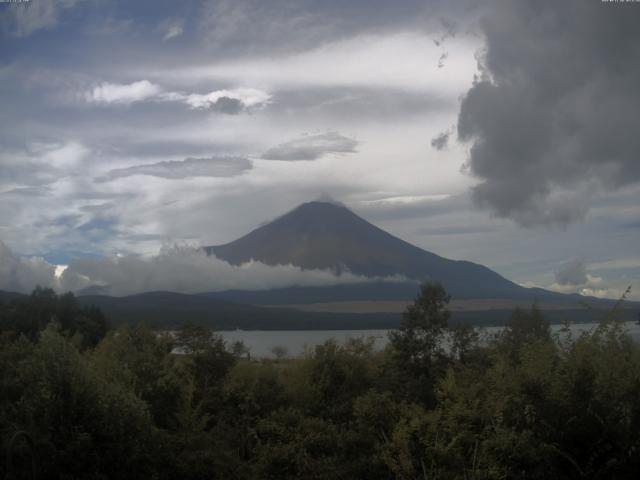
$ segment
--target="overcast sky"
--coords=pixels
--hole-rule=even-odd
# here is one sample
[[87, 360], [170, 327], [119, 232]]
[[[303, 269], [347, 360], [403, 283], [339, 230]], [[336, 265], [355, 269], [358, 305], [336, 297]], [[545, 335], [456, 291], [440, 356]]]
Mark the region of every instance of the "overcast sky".
[[286, 0], [172, 1], [32, 0], [27, 3], [0, 3], [0, 238], [14, 257], [41, 256], [51, 264], [68, 264], [73, 258], [152, 255], [170, 244], [211, 245], [228, 242], [305, 201], [329, 195], [378, 226], [421, 247], [447, 257], [477, 261], [522, 284], [615, 297], [634, 283], [633, 298], [640, 298], [640, 4], [585, 1], [492, 2], [387, 0]]

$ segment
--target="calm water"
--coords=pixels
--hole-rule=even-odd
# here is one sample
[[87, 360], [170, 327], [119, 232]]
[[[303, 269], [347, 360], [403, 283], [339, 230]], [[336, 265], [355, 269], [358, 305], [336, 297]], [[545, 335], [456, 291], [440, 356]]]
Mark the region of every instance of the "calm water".
[[[306, 348], [313, 348], [331, 338], [342, 344], [349, 338], [373, 337], [375, 339], [374, 348], [379, 350], [383, 349], [388, 342], [387, 334], [390, 330], [324, 330], [302, 331], [247, 331], [237, 330], [231, 331], [218, 332], [228, 342], [242, 341], [249, 348], [253, 357], [274, 357], [272, 350], [275, 347], [285, 347], [288, 356], [296, 356], [304, 353]], [[573, 324], [571, 330], [574, 337], [582, 332], [591, 330], [596, 327], [597, 323]], [[625, 327], [635, 341], [640, 342], [640, 326], [632, 322], [626, 322]], [[504, 327], [487, 327], [478, 330], [488, 335], [496, 334]], [[553, 324], [552, 331], [557, 332], [562, 326]]]

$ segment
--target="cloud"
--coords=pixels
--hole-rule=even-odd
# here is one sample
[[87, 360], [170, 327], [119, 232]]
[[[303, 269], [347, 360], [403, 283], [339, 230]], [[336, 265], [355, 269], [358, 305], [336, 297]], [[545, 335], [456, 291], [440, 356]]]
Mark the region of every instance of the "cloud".
[[432, 138], [431, 143], [432, 148], [440, 151], [445, 149], [447, 147], [450, 135], [450, 131], [440, 132], [436, 137]]
[[211, 109], [218, 112], [232, 115], [240, 113], [243, 109], [244, 105], [240, 99], [223, 96], [217, 99], [212, 105], [211, 103]]
[[444, 194], [439, 194], [435, 195], [409, 195], [379, 198], [372, 200], [360, 201], [355, 209], [358, 214], [371, 221], [389, 221], [405, 219], [421, 219], [438, 216], [449, 215], [458, 210], [465, 210], [469, 208], [468, 199], [461, 196], [455, 196]]
[[439, 69], [444, 67], [445, 65], [445, 61], [446, 61], [448, 57], [448, 53], [447, 52], [443, 52], [439, 58], [438, 60], [438, 64], [437, 65]]
[[52, 287], [54, 283], [55, 271], [55, 266], [48, 263], [43, 259], [39, 257], [23, 258], [16, 256], [7, 245], [0, 241], [0, 289], [8, 291], [28, 292], [39, 285], [46, 287]]
[[292, 89], [278, 89], [277, 94], [277, 100], [270, 108], [270, 113], [275, 114], [303, 116], [317, 118], [340, 118], [344, 123], [348, 120], [359, 121], [363, 118], [385, 119], [385, 121], [405, 121], [417, 115], [436, 114], [446, 111], [448, 114], [452, 109], [452, 103], [442, 95], [403, 89], [390, 86], [384, 87], [345, 87], [341, 86], [329, 87], [306, 86]]
[[107, 174], [97, 179], [98, 182], [105, 182], [135, 175], [145, 175], [159, 177], [167, 179], [181, 179], [195, 177], [231, 177], [239, 175], [249, 170], [253, 167], [252, 163], [249, 159], [241, 157], [211, 157], [209, 158], [190, 158], [180, 161], [165, 161], [142, 165], [138, 165], [130, 167], [110, 170]]
[[77, 142], [72, 141], [64, 144], [50, 144], [39, 146], [34, 153], [38, 155], [40, 163], [62, 169], [66, 169], [76, 167], [86, 159], [90, 152], [89, 148]]
[[613, 5], [596, 1], [569, 0], [562, 2], [496, 2], [496, 8], [481, 23], [486, 40], [486, 51], [480, 62], [483, 73], [463, 98], [458, 117], [458, 136], [471, 144], [467, 170], [482, 181], [473, 190], [475, 201], [500, 216], [510, 218], [523, 225], [555, 224], [566, 225], [586, 215], [591, 198], [600, 190], [612, 190], [640, 182], [640, 136], [634, 133], [640, 130], [640, 119], [636, 107], [640, 101], [640, 61], [636, 46], [640, 41], [640, 31], [637, 27], [639, 10], [632, 4]]
[[[479, 40], [466, 37], [455, 39], [447, 48], [447, 72], [437, 68], [438, 61], [442, 55], [441, 49], [434, 46], [428, 35], [412, 31], [405, 31], [400, 33], [388, 34], [377, 33], [333, 40], [296, 53], [271, 52], [264, 55], [245, 55], [213, 61], [204, 60], [181, 68], [169, 67], [152, 73], [169, 81], [186, 83], [223, 82], [229, 84], [242, 79], [245, 85], [263, 85], [275, 91], [311, 88], [346, 88], [358, 92], [360, 88], [384, 90], [388, 88], [412, 92], [418, 92], [452, 102], [457, 106], [460, 93], [468, 89], [477, 70], [477, 61], [473, 54]], [[138, 75], [149, 75], [145, 70], [138, 69]], [[297, 37], [288, 41], [297, 44]]]
[[[383, 1], [375, 1], [375, 5], [367, 4], [367, 15], [360, 15], [358, 2], [347, 2], [343, 4], [332, 2], [316, 2], [312, 0], [288, 0], [277, 2], [258, 0], [216, 0], [204, 2], [200, 16], [199, 29], [209, 44], [228, 49], [236, 49], [240, 46], [248, 46], [254, 50], [284, 50], [303, 49], [320, 44], [325, 41], [355, 34], [375, 28], [382, 29], [409, 16], [403, 9]], [[410, 8], [414, 17], [421, 12], [421, 8]]]
[[18, 37], [25, 37], [39, 30], [50, 29], [54, 27], [58, 24], [60, 15], [62, 11], [73, 8], [78, 2], [78, 0], [39, 0], [10, 5], [3, 5], [4, 15], [5, 15], [3, 28], [8, 34]]
[[146, 80], [142, 80], [127, 84], [119, 84], [104, 82], [85, 92], [84, 96], [85, 102], [103, 105], [128, 105], [138, 102], [148, 101], [163, 102], [177, 102], [182, 103], [193, 109], [207, 109], [226, 114], [236, 114], [262, 108], [270, 103], [272, 98], [270, 94], [254, 88], [247, 88], [225, 89], [213, 91], [207, 94], [203, 94], [166, 91], [159, 86]]
[[68, 174], [69, 170], [77, 167], [88, 157], [90, 150], [84, 145], [74, 141], [63, 143], [31, 143], [25, 149], [0, 152], [0, 166], [2, 173], [0, 177], [0, 192], [18, 191], [30, 186], [42, 186], [53, 183]]
[[609, 288], [604, 282], [603, 278], [586, 274], [583, 284], [561, 284], [556, 282], [545, 288], [552, 291], [568, 294], [575, 293], [587, 296], [594, 296], [600, 298], [609, 298], [618, 296], [618, 290]]
[[257, 108], [267, 105], [271, 100], [271, 95], [263, 91], [252, 88], [239, 88], [231, 90], [226, 89], [214, 91], [208, 94], [192, 94], [186, 95], [176, 94], [172, 99], [182, 100], [193, 109], [212, 109], [220, 112], [233, 114], [238, 113], [246, 109]]
[[268, 160], [299, 161], [310, 160], [316, 160], [327, 154], [336, 153], [355, 153], [358, 143], [356, 140], [343, 136], [336, 132], [327, 132], [329, 133], [314, 135], [306, 135], [300, 138], [287, 142], [281, 144], [268, 150], [260, 158]]
[[[477, 2], [461, 0], [455, 2], [408, 0], [400, 2], [391, 2], [384, 0], [318, 1], [314, 0], [211, 0], [204, 2], [198, 16], [198, 31], [211, 47], [216, 47], [234, 54], [244, 49], [257, 53], [279, 51], [295, 51], [309, 49], [327, 42], [374, 33], [385, 34], [401, 31], [427, 31], [443, 40], [452, 37], [456, 30], [476, 16]], [[456, 24], [447, 18], [456, 16]]]
[[584, 285], [588, 280], [587, 276], [586, 263], [584, 259], [575, 259], [563, 265], [555, 274], [556, 283], [563, 285]]
[[616, 294], [605, 283], [601, 277], [591, 275], [587, 271], [587, 264], [585, 259], [579, 258], [565, 263], [559, 270], [555, 272], [555, 282], [546, 288], [550, 290], [562, 293], [577, 293], [588, 296], [592, 296], [605, 298]]
[[591, 268], [599, 270], [621, 270], [636, 269], [640, 269], [640, 258], [636, 257], [628, 257], [630, 258], [618, 259], [614, 259], [592, 263], [590, 266]]
[[[62, 276], [61, 280], [63, 289], [77, 290], [95, 285], [101, 286], [103, 291], [111, 295], [125, 295], [158, 290], [193, 293], [234, 289], [259, 290], [292, 286], [316, 286], [353, 283], [381, 280], [354, 275], [348, 272], [338, 275], [329, 270], [304, 270], [291, 265], [270, 266], [259, 262], [250, 262], [236, 267], [213, 256], [208, 256], [201, 250], [188, 247], [172, 247], [161, 251], [158, 255], [146, 258], [116, 257], [105, 259], [87, 259], [71, 263]], [[388, 281], [397, 281], [401, 278], [391, 277]]]
[[146, 80], [142, 80], [127, 84], [117, 84], [104, 82], [85, 93], [86, 102], [102, 104], [122, 104], [127, 105], [156, 97], [162, 92], [161, 87]]
[[212, 292], [233, 289], [259, 290], [292, 286], [317, 286], [356, 283], [371, 281], [404, 281], [405, 277], [368, 278], [345, 272], [338, 275], [330, 270], [306, 270], [290, 265], [271, 266], [254, 261], [238, 266], [234, 266], [213, 256], [209, 256], [202, 250], [190, 247], [177, 247], [165, 248], [157, 255], [149, 257], [116, 256], [109, 258], [88, 258], [72, 261], [64, 270], [37, 257], [27, 259], [16, 257], [7, 246], [0, 242], [0, 289], [10, 291], [29, 292], [37, 285], [54, 288], [59, 291], [78, 291], [88, 287], [100, 287], [101, 292], [110, 295], [120, 296], [152, 291], [170, 291], [184, 293]]
[[448, 236], [453, 235], [467, 235], [472, 234], [491, 233], [497, 230], [495, 226], [483, 225], [453, 225], [449, 226], [428, 227], [420, 228], [417, 232], [423, 235], [427, 235], [431, 236], [438, 235]]
[[166, 41], [178, 37], [182, 35], [184, 30], [184, 20], [180, 19], [170, 18], [160, 23], [159, 28], [163, 35], [163, 40]]

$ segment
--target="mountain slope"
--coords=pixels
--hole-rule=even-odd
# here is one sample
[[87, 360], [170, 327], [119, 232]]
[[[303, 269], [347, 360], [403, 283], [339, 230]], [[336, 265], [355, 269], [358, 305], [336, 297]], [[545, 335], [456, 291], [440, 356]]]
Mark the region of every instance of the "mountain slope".
[[270, 265], [291, 264], [307, 269], [331, 269], [339, 272], [347, 269], [353, 273], [369, 277], [385, 277], [395, 275], [403, 275], [416, 282], [429, 279], [440, 281], [456, 298], [531, 298], [531, 292], [508, 280], [484, 266], [470, 262], [450, 260], [419, 248], [394, 236], [371, 224], [343, 206], [325, 202], [310, 202], [302, 205], [270, 223], [260, 227], [235, 241], [224, 245], [205, 247], [207, 252], [233, 264], [239, 264], [254, 259]]

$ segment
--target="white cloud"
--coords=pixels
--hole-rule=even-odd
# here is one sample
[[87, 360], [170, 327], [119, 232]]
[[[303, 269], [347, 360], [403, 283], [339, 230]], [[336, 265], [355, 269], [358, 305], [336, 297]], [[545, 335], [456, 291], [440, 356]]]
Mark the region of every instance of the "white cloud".
[[63, 143], [32, 143], [21, 149], [0, 151], [0, 193], [6, 193], [16, 189], [48, 185], [58, 180], [69, 173], [86, 159], [90, 152], [88, 148], [82, 144], [74, 141]]
[[160, 87], [146, 80], [142, 80], [127, 84], [117, 84], [104, 82], [85, 93], [86, 102], [102, 104], [124, 104], [126, 105], [155, 97], [162, 92]]
[[262, 108], [271, 102], [272, 96], [267, 92], [253, 88], [219, 89], [206, 94], [176, 92], [172, 91], [166, 91], [158, 85], [146, 80], [142, 80], [127, 84], [120, 84], [104, 82], [85, 92], [83, 96], [86, 102], [104, 105], [129, 105], [133, 103], [145, 101], [180, 102], [192, 109], [210, 109], [221, 113], [236, 114], [244, 111]]
[[190, 94], [182, 97], [186, 104], [195, 109], [206, 109], [216, 106], [224, 98], [238, 101], [246, 108], [263, 106], [269, 103], [272, 97], [267, 92], [252, 88], [239, 88], [230, 90], [225, 89], [221, 90], [217, 90], [204, 95], [200, 94]]
[[557, 281], [547, 287], [550, 290], [562, 293], [579, 293], [585, 295], [590, 295], [599, 296], [592, 293], [584, 293], [587, 292], [603, 292], [602, 296], [606, 296], [605, 293], [609, 291], [602, 277], [585, 274], [585, 277], [583, 281], [579, 283], [560, 283]]
[[534, 282], [526, 282], [521, 285], [528, 287], [538, 287], [564, 294], [572, 294], [576, 293], [581, 295], [602, 298], [612, 298], [619, 297], [624, 291], [606, 284], [602, 277], [588, 273], [586, 260], [582, 258], [577, 258], [564, 263], [554, 274], [555, 280], [552, 284], [545, 286], [538, 285]]
[[191, 67], [153, 71], [146, 70], [144, 74], [187, 82], [220, 81], [236, 81], [241, 78], [246, 83], [268, 86], [272, 89], [323, 87], [371, 87], [394, 88], [422, 92], [437, 91], [440, 96], [456, 99], [460, 92], [469, 87], [477, 70], [477, 62], [473, 53], [478, 46], [477, 39], [466, 37], [451, 39], [448, 48], [449, 55], [446, 68], [438, 68], [438, 60], [442, 53], [440, 48], [435, 46], [430, 36], [412, 33], [389, 35], [365, 35], [338, 41], [300, 53], [285, 55], [246, 58], [206, 65], [201, 62]]
[[425, 202], [429, 202], [445, 200], [452, 196], [448, 194], [436, 194], [434, 195], [411, 195], [393, 196], [370, 200], [366, 200], [359, 202], [363, 205], [372, 206], [397, 206], [419, 204]]
[[49, 145], [45, 147], [39, 160], [42, 163], [58, 168], [64, 169], [77, 166], [79, 164], [87, 157], [90, 151], [87, 147], [77, 142], [72, 141], [65, 144], [59, 144]]
[[550, 285], [541, 285], [535, 282], [529, 281], [518, 283], [522, 286], [528, 288], [540, 288], [564, 294], [579, 294], [584, 296], [600, 298], [618, 298], [623, 294], [623, 290], [605, 285], [603, 278], [587, 274], [585, 282], [579, 285], [569, 284], [562, 284], [555, 282]]
[[88, 258], [71, 262], [66, 268], [48, 263], [39, 257], [23, 258], [17, 256], [0, 241], [0, 289], [11, 291], [28, 292], [38, 285], [54, 288], [59, 291], [77, 291], [90, 286], [100, 286], [105, 294], [120, 296], [152, 291], [169, 291], [185, 293], [211, 292], [233, 289], [259, 290], [292, 286], [315, 286], [356, 283], [371, 281], [404, 281], [404, 277], [369, 278], [347, 273], [336, 274], [330, 270], [305, 270], [292, 265], [271, 266], [254, 261], [238, 266], [234, 266], [213, 256], [209, 256], [201, 250], [191, 247], [177, 247], [165, 248], [157, 255], [149, 257], [113, 256], [109, 258]]
[[28, 292], [37, 286], [52, 287], [55, 282], [55, 266], [50, 264], [40, 257], [24, 258], [17, 256], [0, 240], [0, 289], [8, 291]]

